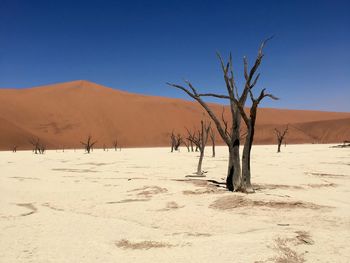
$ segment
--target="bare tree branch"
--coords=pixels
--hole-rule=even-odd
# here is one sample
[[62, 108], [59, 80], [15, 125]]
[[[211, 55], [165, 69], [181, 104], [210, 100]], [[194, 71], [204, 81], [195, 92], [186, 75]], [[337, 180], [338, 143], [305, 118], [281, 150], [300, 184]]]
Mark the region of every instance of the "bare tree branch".
[[198, 94], [192, 85], [190, 85], [190, 87], [193, 91], [193, 93], [184, 87], [176, 84], [167, 83], [168, 85], [182, 90], [186, 93], [191, 97], [197, 101], [203, 107], [214, 122], [218, 130], [218, 131], [223, 139], [227, 144], [228, 146], [230, 143], [230, 139], [225, 133], [220, 123], [220, 122], [214, 113], [209, 107], [198, 95]]
[[210, 97], [214, 97], [222, 99], [230, 99], [230, 97], [226, 95], [223, 95], [211, 93], [206, 93], [202, 94], [198, 94], [199, 97], [210, 96]]

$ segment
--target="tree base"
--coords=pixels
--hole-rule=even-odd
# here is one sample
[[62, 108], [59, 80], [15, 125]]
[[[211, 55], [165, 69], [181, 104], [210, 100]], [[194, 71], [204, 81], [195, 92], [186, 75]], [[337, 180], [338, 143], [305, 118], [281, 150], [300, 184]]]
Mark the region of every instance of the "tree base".
[[207, 173], [207, 171], [203, 171], [200, 173], [194, 173], [190, 175], [186, 175], [185, 177], [206, 177], [205, 173]]
[[255, 190], [252, 188], [248, 188], [247, 190], [246, 188], [244, 192], [248, 194], [255, 193]]

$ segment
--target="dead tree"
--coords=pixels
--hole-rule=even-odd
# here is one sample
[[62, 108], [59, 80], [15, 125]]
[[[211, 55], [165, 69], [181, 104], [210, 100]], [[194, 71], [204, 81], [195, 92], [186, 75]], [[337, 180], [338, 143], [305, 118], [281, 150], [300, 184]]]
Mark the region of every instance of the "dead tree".
[[213, 128], [211, 127], [210, 126], [209, 135], [211, 140], [212, 146], [212, 157], [215, 157], [216, 153], [215, 152], [215, 132]]
[[173, 152], [174, 151], [175, 137], [174, 133], [172, 132], [170, 136], [171, 142], [171, 152]]
[[350, 147], [350, 141], [349, 140], [345, 140], [344, 139], [343, 144], [336, 146], [336, 148], [346, 148]]
[[113, 146], [115, 150], [116, 151], [117, 151], [118, 145], [118, 141], [116, 138], [113, 142]]
[[208, 139], [209, 131], [211, 127], [211, 123], [208, 124], [203, 121], [201, 121], [201, 128], [196, 132], [198, 133], [191, 134], [188, 130], [189, 136], [189, 140], [193, 142], [198, 148], [200, 153], [199, 161], [198, 163], [196, 175], [203, 176], [204, 172], [202, 170], [202, 164], [204, 156], [204, 152], [206, 144]]
[[171, 152], [176, 151], [178, 151], [179, 147], [183, 141], [182, 136], [179, 134], [175, 135], [173, 131], [171, 134]]
[[350, 141], [349, 140], [345, 140], [344, 139], [343, 144], [336, 145], [334, 146], [329, 147], [331, 148], [346, 148], [350, 147]]
[[[251, 149], [253, 144], [255, 131], [255, 126], [257, 114], [257, 110], [260, 103], [264, 98], [268, 97], [277, 101], [278, 98], [271, 94], [265, 93], [266, 89], [262, 89], [258, 97], [256, 99], [252, 90], [257, 83], [260, 74], [255, 75], [255, 73], [260, 64], [263, 57], [262, 49], [267, 40], [262, 43], [259, 51], [257, 59], [252, 69], [248, 72], [248, 62], [246, 57], [244, 57], [244, 74], [246, 82], [241, 96], [238, 95], [238, 89], [234, 80], [232, 60], [231, 54], [226, 67], [224, 65], [222, 58], [219, 56], [223, 70], [225, 81], [231, 90], [236, 92], [229, 96], [230, 101], [236, 105], [243, 120], [246, 125], [247, 130], [242, 157], [242, 174], [240, 188], [239, 190], [245, 192], [254, 192], [251, 183]], [[247, 95], [248, 93], [252, 104], [248, 115], [244, 109]], [[243, 96], [245, 96], [245, 101], [241, 100]]]
[[192, 141], [188, 141], [190, 142], [190, 146], [191, 152], [194, 152], [193, 142]]
[[92, 137], [90, 134], [87, 138], [86, 142], [82, 142], [81, 140], [81, 143], [84, 147], [86, 152], [89, 154], [91, 150], [92, 151], [93, 150], [93, 146], [95, 145], [97, 141], [92, 141]]
[[275, 127], [275, 132], [277, 139], [278, 147], [277, 151], [278, 153], [281, 152], [281, 149], [280, 149], [286, 135], [288, 131], [288, 124], [283, 132], [282, 132], [276, 128]]
[[[244, 57], [244, 75], [245, 81], [243, 89], [240, 95], [234, 79], [232, 57], [230, 53], [228, 64], [225, 65], [221, 56], [217, 53], [223, 73], [227, 91], [227, 95], [211, 93], [199, 93], [193, 85], [188, 81], [186, 81], [187, 87], [175, 84], [167, 83], [169, 85], [183, 91], [200, 104], [206, 111], [215, 124], [219, 134], [228, 147], [229, 152], [228, 173], [227, 171], [226, 186], [229, 191], [236, 191], [249, 192], [253, 190], [250, 184], [248, 186], [246, 170], [242, 173], [241, 168], [239, 148], [240, 144], [240, 131], [242, 115], [247, 98], [258, 81], [260, 74], [256, 74], [264, 55], [263, 53], [263, 49], [266, 43], [269, 39], [263, 41], [259, 49], [258, 54], [252, 67], [248, 70], [248, 62], [246, 57]], [[216, 115], [206, 102], [202, 98], [204, 97], [212, 97], [229, 100], [229, 104], [231, 117], [231, 126], [229, 130], [227, 124], [223, 123]], [[246, 153], [245, 154], [246, 158], [245, 162], [250, 163], [250, 149], [248, 149], [253, 141], [256, 112], [255, 113], [255, 117], [248, 118], [247, 133]], [[255, 103], [256, 104], [255, 109], [261, 100], [259, 95], [259, 97]], [[262, 96], [263, 97], [269, 96], [269, 94], [265, 94], [263, 89]], [[254, 110], [250, 113], [254, 115]], [[249, 154], [249, 158], [247, 159], [247, 154]]]
[[44, 154], [44, 153], [46, 150], [46, 146], [44, 144], [40, 144], [39, 147], [38, 152], [39, 150], [39, 154]]
[[33, 148], [33, 152], [36, 154], [40, 153], [40, 139], [38, 138], [34, 139], [36, 138], [31, 138], [29, 141], [31, 145], [32, 143]]
[[30, 143], [33, 145], [34, 149], [33, 147], [33, 152], [36, 154], [44, 154], [44, 153], [46, 150], [46, 146], [42, 143], [40, 143], [40, 139], [38, 138], [34, 139], [33, 137], [30, 141]]
[[[189, 129], [185, 127], [186, 131], [187, 131], [187, 135], [186, 140], [188, 141], [189, 147], [192, 153], [193, 151], [194, 153], [194, 146], [195, 146], [193, 142], [189, 139], [195, 135], [195, 132], [190, 131]], [[198, 147], [196, 147], [196, 151], [198, 151]]]
[[179, 147], [183, 142], [182, 136], [179, 134], [177, 134], [176, 139], [176, 141], [174, 147], [175, 151], [178, 151], [179, 149]]
[[190, 141], [187, 137], [184, 141], [183, 139], [183, 142], [185, 145], [189, 153], [190, 151]]

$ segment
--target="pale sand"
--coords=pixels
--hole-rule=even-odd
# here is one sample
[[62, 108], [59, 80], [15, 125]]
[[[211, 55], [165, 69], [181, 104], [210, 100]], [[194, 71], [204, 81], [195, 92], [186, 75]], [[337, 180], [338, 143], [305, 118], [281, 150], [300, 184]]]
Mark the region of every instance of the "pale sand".
[[[252, 159], [253, 181], [257, 189], [255, 194], [248, 195], [228, 192], [205, 181], [190, 181], [185, 177], [196, 170], [198, 153], [189, 153], [182, 147], [181, 152], [171, 153], [168, 148], [141, 149], [124, 149], [120, 152], [96, 150], [90, 155], [72, 151], [61, 152], [49, 151], [44, 155], [35, 155], [30, 152], [0, 152], [0, 262], [202, 262], [350, 262], [350, 149], [333, 149], [326, 145], [291, 145], [281, 149], [282, 153], [276, 154], [276, 146], [254, 146]], [[217, 158], [212, 158], [209, 146], [202, 167], [207, 171], [205, 179], [222, 182], [226, 174], [227, 158], [227, 147], [217, 147]]]

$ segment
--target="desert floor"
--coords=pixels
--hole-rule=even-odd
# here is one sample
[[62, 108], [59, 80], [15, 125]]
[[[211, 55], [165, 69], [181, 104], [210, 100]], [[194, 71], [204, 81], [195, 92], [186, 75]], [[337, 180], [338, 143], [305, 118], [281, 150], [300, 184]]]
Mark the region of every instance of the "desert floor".
[[68, 150], [64, 152], [48, 151], [43, 155], [34, 155], [31, 151], [16, 152], [0, 152], [0, 262], [203, 262], [350, 262], [350, 149], [337, 149], [324, 145], [288, 145], [280, 154], [276, 154], [276, 146], [254, 146], [252, 156], [252, 179], [257, 193], [247, 195], [225, 191], [223, 185], [207, 180], [224, 181], [227, 167], [227, 147], [217, 147], [217, 158], [211, 158], [211, 148], [207, 147], [203, 167], [207, 171], [206, 178], [195, 179], [186, 177], [196, 170], [198, 153], [188, 153], [184, 147], [180, 152], [172, 153], [166, 148], [109, 150], [105, 152], [97, 148], [91, 155], [78, 151]]

